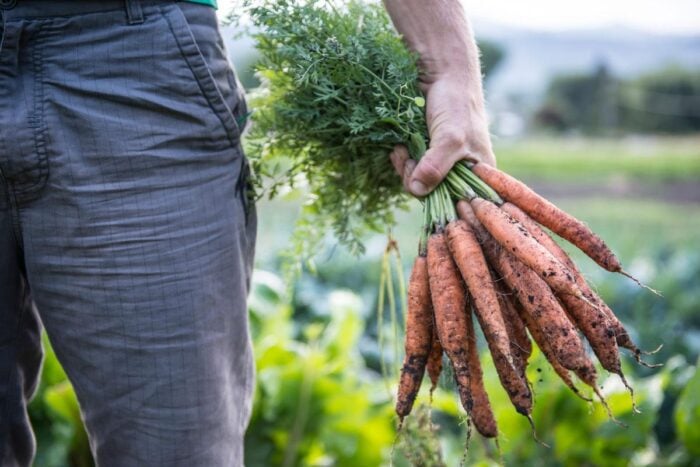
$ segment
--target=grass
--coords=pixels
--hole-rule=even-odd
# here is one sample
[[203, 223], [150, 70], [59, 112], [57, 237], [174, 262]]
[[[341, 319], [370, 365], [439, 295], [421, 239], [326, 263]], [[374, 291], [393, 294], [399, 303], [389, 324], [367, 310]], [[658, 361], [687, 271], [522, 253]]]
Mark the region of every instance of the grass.
[[531, 139], [514, 142], [495, 142], [495, 149], [500, 168], [518, 177], [534, 179], [547, 179], [561, 181], [594, 182], [620, 175], [652, 182], [662, 182], [676, 180], [700, 180], [700, 136], [676, 137], [637, 137], [629, 136], [616, 139], [562, 138], [547, 138]]

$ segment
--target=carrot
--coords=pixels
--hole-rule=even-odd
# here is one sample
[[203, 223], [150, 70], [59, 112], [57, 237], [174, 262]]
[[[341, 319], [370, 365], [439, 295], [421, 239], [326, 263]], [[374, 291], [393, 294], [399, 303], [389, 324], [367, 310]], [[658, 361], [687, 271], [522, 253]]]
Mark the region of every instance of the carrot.
[[622, 272], [622, 267], [618, 259], [602, 239], [598, 236], [582, 222], [554, 205], [549, 201], [539, 195], [526, 185], [513, 177], [489, 165], [477, 163], [470, 169], [502, 197], [511, 202], [527, 213], [534, 220], [550, 229], [558, 235], [575, 245], [602, 267], [611, 272]]
[[481, 198], [474, 198], [469, 202], [479, 222], [484, 226], [497, 242], [503, 246], [506, 250], [540, 275], [548, 285], [558, 293], [582, 297], [582, 293], [576, 285], [572, 275], [566, 267], [532, 237], [524, 226], [507, 213], [491, 202]]
[[461, 402], [467, 412], [471, 413], [473, 403], [470, 391], [470, 380], [468, 361], [467, 319], [466, 310], [467, 301], [466, 292], [459, 272], [451, 257], [444, 233], [438, 232], [430, 236], [428, 240], [427, 257], [429, 282], [435, 318], [435, 324], [439, 340], [452, 365], [455, 379], [457, 384]]
[[546, 359], [563, 382], [578, 396], [585, 400], [590, 402], [591, 400], [583, 395], [575, 385], [569, 374], [569, 370], [563, 367], [552, 350], [548, 340], [529, 314], [525, 312], [523, 308], [516, 306], [515, 308], [525, 324], [533, 339]]
[[526, 415], [530, 413], [532, 405], [531, 394], [524, 378], [522, 378], [514, 365], [513, 357], [510, 351], [510, 342], [497, 295], [489, 270], [480, 245], [473, 232], [466, 222], [458, 219], [449, 223], [445, 230], [447, 236], [449, 248], [466, 284], [473, 303], [473, 308], [483, 331], [499, 377], [511, 400], [519, 413]]
[[405, 356], [400, 378], [396, 408], [396, 412], [401, 419], [410, 413], [422, 381], [431, 348], [433, 328], [433, 316], [430, 295], [427, 264], [426, 257], [418, 255], [415, 259], [409, 283], [408, 294], [408, 305], [406, 321]]
[[564, 367], [573, 371], [587, 366], [587, 358], [581, 341], [573, 325], [548, 285], [541, 279], [539, 275], [519, 261], [507, 251], [500, 246], [479, 222], [469, 203], [461, 201], [456, 204], [460, 217], [466, 220], [474, 230], [483, 246], [490, 263], [502, 277], [523, 307], [533, 318], [535, 322], [543, 331], [551, 343], [552, 350]]
[[431, 388], [430, 390], [431, 396], [438, 384], [440, 375], [442, 371], [442, 362], [443, 350], [438, 337], [437, 332], [435, 327], [433, 327], [433, 331], [431, 349], [427, 363], [427, 371], [431, 381]]
[[469, 353], [468, 359], [470, 375], [470, 388], [473, 401], [473, 408], [471, 414], [471, 418], [476, 428], [482, 436], [489, 438], [495, 438], [498, 434], [497, 425], [488, 396], [484, 386], [483, 375], [481, 367], [476, 338], [471, 312], [467, 309], [467, 334]]
[[624, 270], [619, 260], [605, 242], [581, 221], [562, 210], [546, 199], [536, 193], [524, 183], [505, 173], [486, 164], [477, 163], [470, 169], [502, 197], [516, 205], [523, 210], [536, 221], [577, 247], [598, 264], [606, 270], [624, 275], [643, 287], [656, 294], [661, 295], [658, 291], [644, 284]]
[[[608, 321], [608, 325], [605, 331], [611, 330], [614, 334], [617, 345], [626, 348], [634, 353], [635, 359], [640, 363], [647, 366], [654, 366], [642, 361], [640, 356], [642, 352], [632, 341], [627, 331], [614, 313], [602, 299], [592, 290], [575, 264], [568, 255], [537, 223], [519, 208], [511, 203], [507, 202], [502, 205], [502, 209], [521, 223], [529, 231], [531, 235], [551, 253], [572, 272], [575, 282], [587, 300], [598, 310], [603, 312]], [[605, 365], [602, 360], [600, 361], [608, 371], [616, 372]], [[615, 363], [609, 363], [611, 367], [615, 367]]]
[[460, 271], [474, 304], [475, 310], [487, 339], [492, 347], [490, 351], [512, 366], [512, 359], [507, 331], [501, 313], [497, 294], [485, 259], [480, 245], [473, 232], [466, 222], [462, 220], [456, 220], [449, 223], [445, 230], [447, 236], [449, 249], [456, 264]]

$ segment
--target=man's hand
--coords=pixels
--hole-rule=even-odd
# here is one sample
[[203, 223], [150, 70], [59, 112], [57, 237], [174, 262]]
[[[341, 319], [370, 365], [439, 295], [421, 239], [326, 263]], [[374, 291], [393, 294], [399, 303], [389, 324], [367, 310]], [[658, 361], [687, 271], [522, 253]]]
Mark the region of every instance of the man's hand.
[[420, 55], [421, 86], [426, 96], [426, 114], [430, 138], [430, 147], [418, 164], [410, 158], [405, 147], [397, 146], [390, 156], [397, 171], [403, 177], [406, 190], [417, 196], [425, 196], [443, 179], [456, 162], [463, 159], [495, 165], [484, 105], [478, 50], [459, 0], [384, 0], [385, 5], [397, 29], [401, 33], [411, 49]]

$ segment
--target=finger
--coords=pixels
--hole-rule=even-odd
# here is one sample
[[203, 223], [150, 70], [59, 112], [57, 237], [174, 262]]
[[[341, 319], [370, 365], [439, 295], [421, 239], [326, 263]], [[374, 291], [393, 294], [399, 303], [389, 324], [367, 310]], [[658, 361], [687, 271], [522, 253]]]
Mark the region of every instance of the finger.
[[390, 155], [391, 161], [396, 171], [399, 176], [403, 176], [405, 168], [405, 162], [410, 159], [408, 151], [406, 147], [402, 145], [396, 145]]
[[415, 195], [421, 197], [426, 195], [432, 191], [445, 177], [456, 161], [465, 157], [463, 153], [459, 151], [455, 151], [453, 148], [449, 150], [441, 146], [437, 146], [428, 150], [412, 172], [411, 179], [409, 183], [409, 191]]

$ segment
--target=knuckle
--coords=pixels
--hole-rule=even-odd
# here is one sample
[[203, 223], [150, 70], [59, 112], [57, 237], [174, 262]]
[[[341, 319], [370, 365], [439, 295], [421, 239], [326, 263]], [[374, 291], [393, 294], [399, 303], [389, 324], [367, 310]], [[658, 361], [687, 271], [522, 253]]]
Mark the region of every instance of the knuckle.
[[440, 145], [453, 151], [466, 148], [467, 146], [467, 140], [465, 132], [457, 127], [451, 126], [446, 128], [445, 128], [441, 135], [439, 143]]

